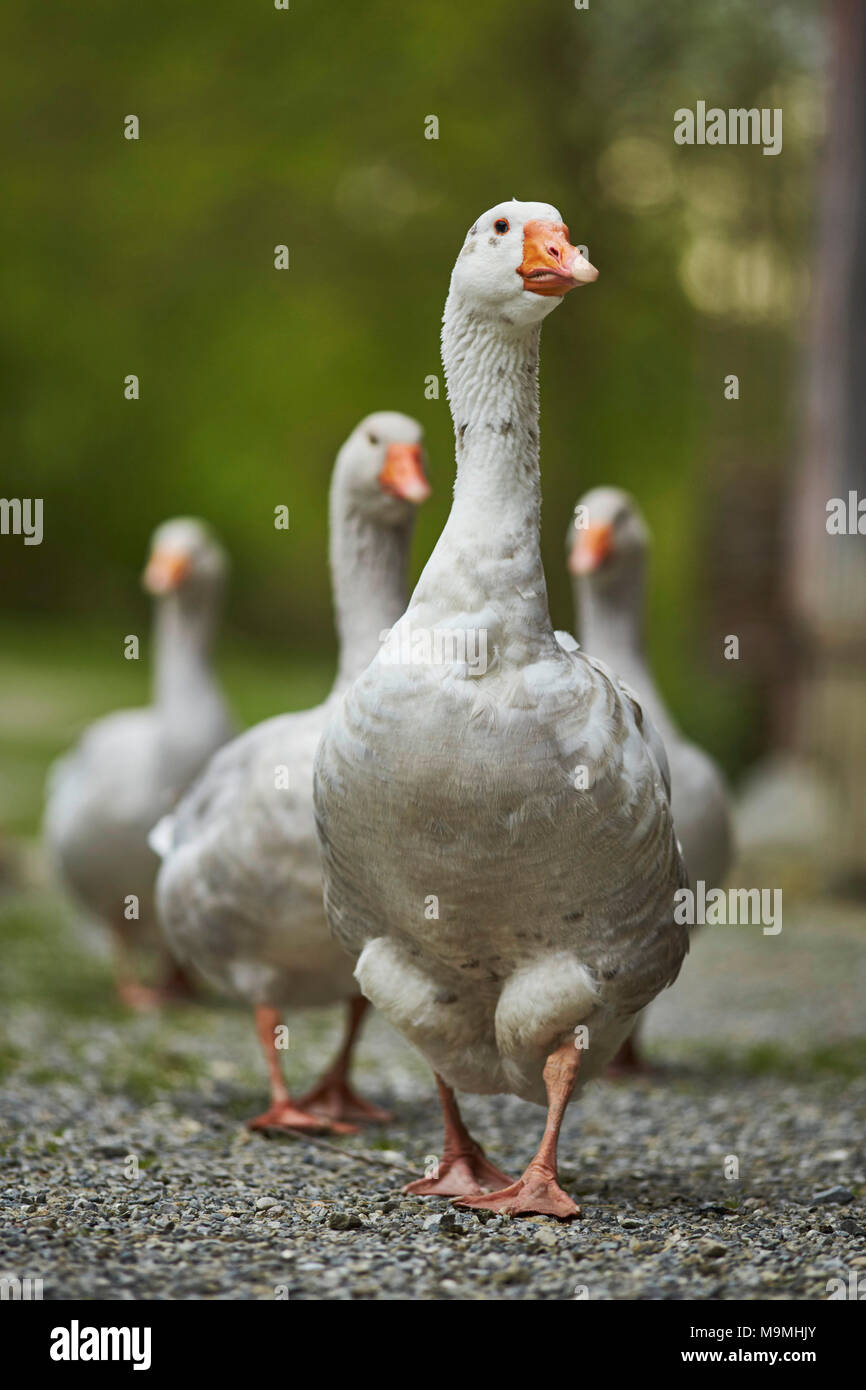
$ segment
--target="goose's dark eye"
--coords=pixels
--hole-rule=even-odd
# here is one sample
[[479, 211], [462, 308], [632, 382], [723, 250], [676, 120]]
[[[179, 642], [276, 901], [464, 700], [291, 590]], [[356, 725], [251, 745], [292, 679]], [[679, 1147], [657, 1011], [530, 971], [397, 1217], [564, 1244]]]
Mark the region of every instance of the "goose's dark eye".
[[498, 235], [504, 235], [509, 229], [509, 224], [508, 220], [503, 218], [504, 219], [498, 219], [494, 224], [494, 229]]
[[379, 440], [378, 436], [371, 432], [368, 432], [367, 437], [368, 441], [371, 445], [375, 446], [379, 444]]

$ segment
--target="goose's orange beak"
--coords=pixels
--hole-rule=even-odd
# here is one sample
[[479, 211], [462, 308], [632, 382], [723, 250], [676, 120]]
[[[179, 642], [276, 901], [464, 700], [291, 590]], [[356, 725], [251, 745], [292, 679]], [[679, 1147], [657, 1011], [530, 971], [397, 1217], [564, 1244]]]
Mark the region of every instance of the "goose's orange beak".
[[387, 447], [384, 464], [378, 478], [379, 486], [387, 493], [414, 504], [420, 504], [430, 496], [431, 489], [424, 470], [424, 454], [420, 445], [392, 444]]
[[570, 573], [577, 576], [593, 573], [601, 566], [612, 552], [612, 526], [608, 524], [592, 524], [585, 528], [579, 528], [568, 559], [568, 568]]
[[517, 272], [523, 279], [524, 289], [543, 296], [562, 296], [577, 286], [595, 281], [598, 277], [598, 271], [570, 242], [568, 229], [564, 224], [540, 219], [535, 219], [525, 224], [524, 231], [523, 260]]
[[152, 553], [144, 573], [142, 581], [145, 590], [154, 596], [161, 596], [175, 591], [184, 581], [190, 572], [191, 564], [189, 556], [181, 552], [159, 549]]

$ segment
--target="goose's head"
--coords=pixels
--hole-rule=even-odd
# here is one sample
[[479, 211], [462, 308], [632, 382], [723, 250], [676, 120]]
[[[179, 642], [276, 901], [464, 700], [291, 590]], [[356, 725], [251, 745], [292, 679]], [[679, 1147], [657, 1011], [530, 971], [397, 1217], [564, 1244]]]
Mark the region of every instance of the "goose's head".
[[148, 561], [142, 579], [143, 586], [148, 593], [157, 598], [176, 593], [194, 595], [209, 592], [221, 587], [227, 568], [227, 557], [206, 524], [195, 518], [177, 518], [161, 523], [152, 536]]
[[343, 497], [353, 510], [380, 524], [398, 526], [408, 521], [414, 507], [427, 499], [432, 491], [425, 472], [425, 457], [422, 445], [423, 431], [418, 421], [400, 413], [383, 411], [366, 416], [355, 428], [342, 447], [338, 456], [335, 477], [339, 481]]
[[595, 585], [604, 585], [623, 577], [636, 575], [643, 570], [650, 542], [648, 527], [633, 497], [623, 490], [611, 487], [600, 487], [587, 492], [578, 503], [567, 536], [568, 569], [573, 576], [580, 577]]
[[501, 203], [480, 216], [468, 233], [452, 273], [451, 290], [467, 310], [505, 325], [530, 326], [544, 318], [569, 290], [596, 280], [599, 273], [570, 241], [570, 233], [557, 209], [547, 203], [512, 201]]

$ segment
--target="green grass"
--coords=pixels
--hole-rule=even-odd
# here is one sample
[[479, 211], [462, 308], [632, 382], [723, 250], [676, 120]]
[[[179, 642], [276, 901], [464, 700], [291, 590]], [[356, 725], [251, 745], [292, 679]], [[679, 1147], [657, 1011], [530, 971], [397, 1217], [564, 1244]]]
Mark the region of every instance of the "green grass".
[[0, 1081], [13, 1072], [21, 1061], [24, 1054], [15, 1044], [8, 1040], [0, 1038]]
[[168, 1092], [195, 1088], [206, 1075], [206, 1066], [198, 1056], [162, 1044], [158, 1038], [144, 1041], [137, 1039], [135, 1048], [114, 1054], [101, 1073], [101, 1085], [104, 1092], [124, 1094], [139, 1104], [148, 1104]]
[[[786, 1081], [802, 1081], [804, 1076], [834, 1078], [845, 1081], [855, 1079], [866, 1073], [866, 1036], [804, 1048], [788, 1047], [769, 1041], [746, 1047], [726, 1047], [702, 1046], [696, 1051], [691, 1045], [687, 1054], [680, 1049], [677, 1064], [671, 1071], [687, 1070], [729, 1078], [736, 1076], [773, 1076]], [[670, 1056], [671, 1046], [666, 1043], [666, 1050]]]
[[114, 999], [112, 977], [109, 960], [93, 953], [82, 945], [79, 933], [70, 928], [70, 911], [59, 899], [44, 893], [15, 893], [0, 899], [0, 938], [3, 944], [4, 968], [0, 975], [0, 1007], [7, 1008], [23, 1001], [37, 1001], [47, 1014], [70, 1017], [111, 1019], [120, 1017], [120, 1010]]

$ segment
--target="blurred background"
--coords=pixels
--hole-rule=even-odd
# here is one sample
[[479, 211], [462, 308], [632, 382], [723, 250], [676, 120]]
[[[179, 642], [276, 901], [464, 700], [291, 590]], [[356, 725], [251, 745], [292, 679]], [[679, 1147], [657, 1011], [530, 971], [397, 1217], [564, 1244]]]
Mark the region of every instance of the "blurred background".
[[[761, 844], [792, 882], [850, 892], [866, 882], [866, 635], [863, 537], [827, 537], [825, 502], [863, 484], [866, 253], [864, 20], [857, 0], [711, 0], [623, 1], [579, 11], [566, 0], [443, 0], [435, 5], [290, 3], [292, 8], [107, 4], [50, 13], [8, 0], [2, 95], [6, 192], [1, 208], [2, 495], [45, 498], [43, 545], [0, 537], [0, 814], [6, 855], [37, 832], [46, 766], [97, 714], [147, 698], [149, 611], [138, 582], [149, 532], [163, 517], [192, 512], [212, 522], [233, 560], [220, 670], [243, 723], [316, 701], [328, 688], [335, 659], [325, 541], [327, 484], [336, 448], [361, 415], [383, 407], [409, 412], [425, 424], [434, 497], [419, 516], [412, 577], [419, 572], [447, 516], [453, 473], [452, 428], [443, 386], [432, 400], [424, 383], [439, 372], [438, 329], [451, 267], [466, 230], [479, 212], [506, 196], [553, 201], [602, 274], [597, 287], [546, 327], [542, 363], [544, 552], [555, 625], [573, 626], [563, 538], [575, 499], [594, 483], [615, 482], [634, 491], [655, 533], [649, 637], [658, 680], [683, 728], [718, 757], [741, 794], [745, 860]], [[783, 150], [675, 145], [673, 111], [707, 105], [783, 108]], [[123, 660], [122, 637], [141, 634], [142, 660]], [[290, 507], [290, 531], [273, 528], [276, 505]], [[274, 269], [274, 246], [289, 246], [290, 269]], [[124, 399], [124, 377], [138, 375], [140, 399]], [[724, 659], [726, 635], [739, 636], [739, 661]], [[126, 115], [140, 118], [140, 139], [124, 139]], [[429, 115], [439, 118], [439, 139], [424, 138]], [[739, 399], [725, 399], [729, 375], [739, 377]]]

